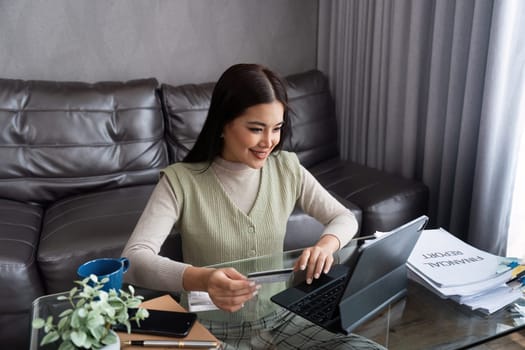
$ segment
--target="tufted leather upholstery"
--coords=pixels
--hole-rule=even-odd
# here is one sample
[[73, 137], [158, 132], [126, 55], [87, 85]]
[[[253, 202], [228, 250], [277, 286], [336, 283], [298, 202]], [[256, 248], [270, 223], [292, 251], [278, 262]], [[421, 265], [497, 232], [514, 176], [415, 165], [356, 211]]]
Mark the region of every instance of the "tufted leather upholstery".
[[33, 300], [44, 293], [44, 291], [37, 264], [36, 257], [40, 233], [43, 210], [38, 206], [4, 199], [0, 199], [0, 328], [0, 341], [4, 342], [3, 347], [11, 349], [21, 348], [21, 344], [28, 338], [29, 309]]
[[37, 258], [38, 262], [45, 284], [46, 293], [55, 293], [73, 288], [73, 281], [77, 279], [76, 272], [71, 266], [79, 266], [84, 262], [99, 257], [117, 257], [121, 252], [142, 212], [155, 185], [141, 185], [74, 196], [58, 201], [47, 209], [44, 218]]
[[337, 126], [333, 103], [326, 79], [320, 71], [311, 71], [301, 74], [293, 75], [287, 78], [289, 101], [291, 134], [285, 144], [285, 149], [295, 152], [305, 167], [309, 168], [324, 161], [338, 156], [338, 140]]
[[327, 188], [362, 209], [361, 224], [361, 235], [368, 235], [378, 231], [388, 231], [426, 213], [428, 202], [428, 189], [424, 184], [373, 169], [351, 162], [334, 158], [318, 164], [310, 169], [313, 175]]
[[[91, 258], [110, 255], [119, 255], [145, 204], [160, 169], [168, 164], [167, 152], [164, 140], [164, 123], [157, 93], [158, 82], [153, 78], [126, 82], [104, 82], [98, 83], [31, 81], [0, 79], [0, 243], [0, 297], [0, 324], [10, 323], [12, 327], [0, 327], [0, 342], [9, 348], [27, 348], [29, 313], [32, 300], [40, 295], [71, 288], [77, 264]], [[12, 326], [22, 331], [13, 333]]]
[[157, 175], [157, 169], [166, 165], [166, 152], [163, 136], [163, 122], [160, 105], [155, 93], [158, 84], [155, 78], [124, 83], [110, 82], [92, 84], [72, 82], [62, 83], [39, 81], [1, 80], [0, 121], [0, 161], [0, 191], [1, 197], [20, 201], [47, 204], [72, 194], [154, 182]]
[[166, 120], [166, 140], [168, 147], [170, 162], [177, 162], [182, 160], [193, 146], [201, 129], [204, 124], [209, 106], [214, 85], [213, 83], [196, 85], [190, 84], [176, 87], [166, 84], [161, 85], [160, 93]]
[[[77, 266], [92, 258], [118, 256], [132, 231], [158, 178], [159, 170], [172, 162], [180, 161], [192, 146], [204, 122], [214, 84], [174, 86], [164, 84], [159, 87], [155, 79], [98, 83], [29, 81], [0, 79], [0, 286], [0, 343], [7, 348], [28, 348], [30, 302], [38, 296], [71, 288]], [[428, 191], [423, 184], [341, 160], [338, 155], [336, 122], [333, 104], [325, 77], [317, 70], [287, 77], [292, 133], [285, 141], [285, 149], [296, 152], [304, 165], [345, 205], [352, 210], [362, 224], [362, 233], [388, 229], [426, 212]], [[319, 236], [321, 224], [296, 209], [288, 223], [284, 249], [293, 249], [313, 244]], [[160, 253], [181, 260], [177, 233], [173, 231]]]

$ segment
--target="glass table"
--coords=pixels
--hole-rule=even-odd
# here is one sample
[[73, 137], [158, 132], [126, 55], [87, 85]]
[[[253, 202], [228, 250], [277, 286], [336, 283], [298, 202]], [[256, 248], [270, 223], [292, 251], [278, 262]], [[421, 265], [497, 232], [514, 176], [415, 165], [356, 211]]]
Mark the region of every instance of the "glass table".
[[[354, 332], [371, 339], [391, 350], [430, 349], [465, 349], [525, 328], [525, 315], [518, 311], [521, 306], [522, 313], [525, 306], [525, 299], [523, 298], [495, 313], [487, 315], [470, 310], [448, 299], [442, 299], [425, 288], [409, 280], [407, 296], [390, 305], [380, 314], [357, 328]], [[201, 321], [211, 320], [234, 321], [245, 319], [258, 319], [278, 307], [268, 299], [273, 295], [288, 286], [289, 282], [281, 281], [263, 284], [257, 296], [245, 305], [241, 312], [231, 313], [220, 311], [208, 311], [198, 312], [198, 316]], [[287, 251], [288, 252], [241, 260], [216, 265], [212, 267], [233, 267], [243, 274], [254, 272], [292, 267], [302, 250]], [[37, 298], [33, 303], [33, 318], [59, 314], [64, 307], [63, 302], [56, 300], [57, 294]], [[349, 245], [336, 254], [336, 263], [343, 263], [355, 249], [355, 245]], [[39, 349], [38, 344], [42, 331], [32, 330], [30, 349]], [[181, 304], [187, 307], [187, 296], [183, 294], [181, 298]]]

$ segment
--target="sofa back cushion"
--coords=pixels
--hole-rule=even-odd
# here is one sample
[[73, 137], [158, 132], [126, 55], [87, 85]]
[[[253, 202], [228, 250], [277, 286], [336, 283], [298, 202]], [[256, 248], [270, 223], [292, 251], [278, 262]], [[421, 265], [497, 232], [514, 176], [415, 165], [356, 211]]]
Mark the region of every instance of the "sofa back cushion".
[[[304, 166], [311, 166], [321, 161], [338, 156], [337, 129], [333, 103], [328, 87], [327, 80], [320, 71], [310, 71], [286, 77], [287, 88], [289, 96], [291, 134], [284, 142], [284, 149], [296, 152], [299, 158]], [[174, 86], [163, 84], [161, 88], [161, 95], [166, 121], [166, 138], [171, 162], [181, 161], [188, 152], [192, 148], [205, 121], [210, 103], [214, 83], [205, 83], [207, 84]]]
[[303, 165], [309, 167], [326, 160], [338, 156], [338, 134], [334, 103], [329, 90], [327, 78], [319, 71], [314, 70], [286, 77], [290, 111], [289, 115], [291, 130], [290, 136], [284, 145], [284, 149], [296, 152]]
[[204, 124], [210, 104], [214, 83], [194, 84], [183, 85], [175, 87], [167, 84], [162, 84], [160, 92], [164, 114], [166, 121], [166, 140], [168, 148], [170, 162], [174, 163], [182, 160], [193, 146]]
[[0, 79], [0, 197], [26, 202], [45, 204], [68, 195], [94, 190], [109, 189], [138, 184], [153, 183], [158, 179], [158, 169], [167, 165], [167, 153], [163, 137], [164, 132], [161, 108], [156, 92], [159, 83], [154, 79], [147, 79], [124, 82], [102, 82], [98, 83], [31, 81]]

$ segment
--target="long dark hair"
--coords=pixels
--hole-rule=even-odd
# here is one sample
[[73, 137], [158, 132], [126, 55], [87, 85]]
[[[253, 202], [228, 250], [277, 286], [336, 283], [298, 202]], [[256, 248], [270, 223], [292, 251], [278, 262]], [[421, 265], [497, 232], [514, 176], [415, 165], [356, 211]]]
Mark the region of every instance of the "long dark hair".
[[236, 64], [227, 69], [219, 79], [214, 88], [207, 117], [203, 127], [193, 147], [182, 161], [187, 163], [206, 162], [210, 163], [222, 152], [223, 142], [221, 135], [226, 124], [242, 114], [247, 108], [259, 104], [277, 101], [282, 102], [284, 109], [284, 117], [280, 141], [272, 152], [281, 148], [285, 136], [288, 129], [288, 119], [287, 94], [285, 84], [277, 74], [262, 65], [254, 64]]

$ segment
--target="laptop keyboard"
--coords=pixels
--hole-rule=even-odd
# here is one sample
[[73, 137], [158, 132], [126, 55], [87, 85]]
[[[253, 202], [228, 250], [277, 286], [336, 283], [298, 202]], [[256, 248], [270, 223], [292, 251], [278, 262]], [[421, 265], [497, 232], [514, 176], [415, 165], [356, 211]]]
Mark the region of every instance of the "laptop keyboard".
[[338, 303], [345, 286], [345, 282], [346, 276], [341, 276], [332, 283], [308, 295], [290, 306], [290, 310], [312, 321], [322, 324], [334, 318], [334, 314], [338, 309]]

